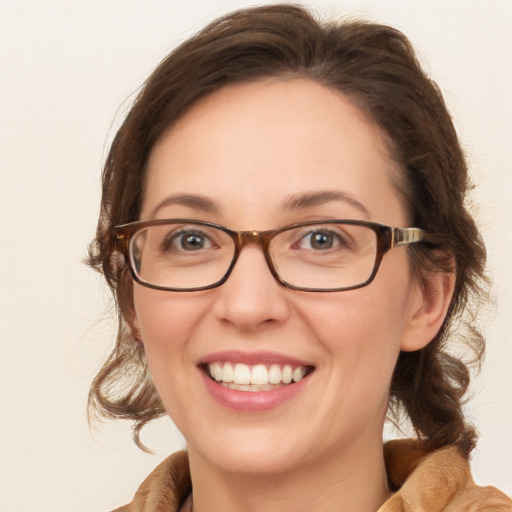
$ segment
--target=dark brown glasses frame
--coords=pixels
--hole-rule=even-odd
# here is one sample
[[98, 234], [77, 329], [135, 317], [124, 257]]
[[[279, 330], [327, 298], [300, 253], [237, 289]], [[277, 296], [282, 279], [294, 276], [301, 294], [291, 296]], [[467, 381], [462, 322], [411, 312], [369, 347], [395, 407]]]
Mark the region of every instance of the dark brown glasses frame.
[[[149, 221], [138, 221], [116, 226], [112, 229], [116, 239], [116, 250], [120, 251], [130, 263], [130, 268], [133, 279], [141, 285], [155, 289], [169, 291], [200, 291], [215, 288], [223, 284], [229, 277], [244, 246], [251, 243], [259, 245], [263, 251], [270, 272], [281, 285], [295, 290], [315, 292], [328, 292], [345, 291], [359, 288], [369, 285], [375, 278], [384, 254], [393, 248], [420, 242], [435, 243], [433, 237], [422, 229], [413, 227], [401, 228], [384, 225], [373, 222], [347, 219], [311, 221], [289, 225], [274, 230], [258, 231], [234, 231], [214, 223], [190, 219], [160, 219]], [[325, 225], [328, 224], [337, 224], [361, 226], [371, 229], [375, 232], [377, 239], [377, 250], [373, 269], [369, 277], [362, 283], [348, 287], [328, 288], [314, 288], [294, 286], [281, 278], [273, 263], [269, 249], [270, 243], [273, 238], [283, 232], [293, 229], [315, 225]], [[224, 276], [216, 282], [206, 286], [190, 288], [177, 288], [155, 285], [141, 279], [135, 271], [130, 248], [130, 241], [135, 234], [142, 229], [149, 227], [177, 223], [193, 224], [218, 229], [230, 236], [234, 243], [235, 248], [232, 260]]]

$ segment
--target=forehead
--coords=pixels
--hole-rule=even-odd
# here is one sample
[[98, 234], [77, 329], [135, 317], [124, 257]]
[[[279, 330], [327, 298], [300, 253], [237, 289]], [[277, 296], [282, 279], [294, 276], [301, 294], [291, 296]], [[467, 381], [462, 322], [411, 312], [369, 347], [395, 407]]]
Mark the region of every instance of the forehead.
[[397, 167], [389, 155], [382, 132], [363, 112], [341, 93], [306, 79], [272, 80], [227, 86], [198, 102], [162, 137], [151, 153], [142, 216], [147, 218], [155, 207], [170, 194], [192, 194], [206, 196], [219, 204], [221, 208], [235, 210], [239, 216], [265, 209], [271, 211], [294, 195], [318, 191], [335, 190], [362, 202], [376, 220], [383, 221], [378, 198], [384, 196], [394, 204], [399, 203], [391, 178]]

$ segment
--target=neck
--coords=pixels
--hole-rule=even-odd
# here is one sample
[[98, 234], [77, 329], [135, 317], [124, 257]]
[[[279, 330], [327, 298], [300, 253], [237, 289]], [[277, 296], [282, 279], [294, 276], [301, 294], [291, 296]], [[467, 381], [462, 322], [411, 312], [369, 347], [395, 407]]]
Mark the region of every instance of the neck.
[[305, 462], [300, 468], [275, 474], [245, 474], [228, 472], [202, 458], [189, 447], [190, 464], [193, 487], [193, 512], [238, 512], [242, 510], [249, 512], [281, 512], [291, 510], [298, 512], [331, 512], [335, 510], [342, 512], [375, 512], [389, 496], [382, 449], [380, 438], [373, 446], [358, 446], [352, 445], [345, 450], [342, 456], [324, 457], [321, 463], [309, 464]]

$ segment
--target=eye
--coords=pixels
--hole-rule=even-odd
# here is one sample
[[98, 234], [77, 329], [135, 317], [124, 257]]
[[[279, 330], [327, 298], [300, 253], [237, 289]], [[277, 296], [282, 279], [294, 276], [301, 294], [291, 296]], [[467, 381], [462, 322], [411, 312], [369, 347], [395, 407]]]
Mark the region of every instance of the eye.
[[310, 235], [309, 242], [312, 248], [317, 249], [328, 249], [332, 248], [336, 241], [332, 233], [320, 232], [315, 232]]
[[212, 245], [210, 238], [203, 232], [196, 230], [181, 230], [181, 231], [170, 233], [164, 242], [163, 247], [164, 250], [168, 250], [185, 251], [190, 252], [210, 248]]
[[323, 250], [328, 250], [338, 246], [344, 242], [338, 234], [328, 230], [316, 230], [308, 233], [300, 239], [297, 245], [299, 249], [310, 249], [322, 251]]

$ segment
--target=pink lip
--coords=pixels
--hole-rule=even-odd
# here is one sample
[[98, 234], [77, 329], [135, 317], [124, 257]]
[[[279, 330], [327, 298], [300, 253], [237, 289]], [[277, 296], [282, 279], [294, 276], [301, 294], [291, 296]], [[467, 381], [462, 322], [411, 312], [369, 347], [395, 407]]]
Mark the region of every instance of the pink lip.
[[200, 370], [203, 381], [207, 390], [213, 398], [221, 405], [228, 408], [242, 412], [263, 412], [274, 408], [294, 397], [304, 389], [309, 380], [308, 376], [296, 383], [279, 387], [269, 391], [253, 392], [241, 391], [230, 389], [221, 385], [207, 376], [205, 372]]
[[223, 351], [210, 354], [200, 360], [199, 365], [203, 365], [220, 361], [228, 361], [232, 363], [240, 363], [249, 365], [264, 364], [273, 364], [297, 366], [312, 366], [310, 363], [293, 358], [280, 354], [269, 352], [256, 352]]

